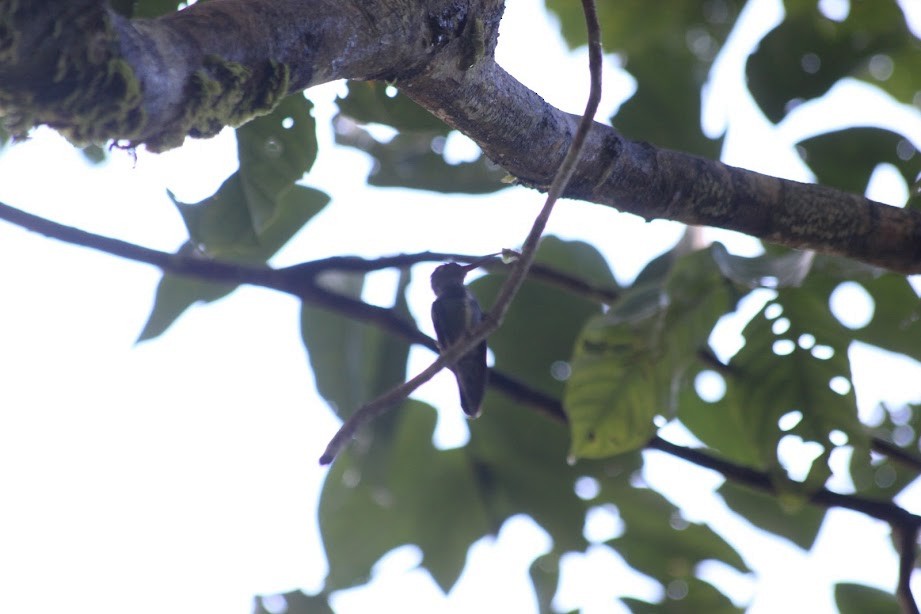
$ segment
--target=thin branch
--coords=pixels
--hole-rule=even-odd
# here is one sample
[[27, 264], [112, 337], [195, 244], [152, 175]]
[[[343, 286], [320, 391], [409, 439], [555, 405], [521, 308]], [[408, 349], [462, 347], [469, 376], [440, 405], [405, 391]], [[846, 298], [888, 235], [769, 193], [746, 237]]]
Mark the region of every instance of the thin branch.
[[[334, 257], [278, 269], [243, 265], [180, 254], [168, 253], [68, 226], [23, 211], [0, 202], [0, 219], [52, 238], [158, 268], [163, 272], [208, 281], [259, 286], [291, 294], [310, 304], [332, 311], [351, 319], [372, 324], [408, 342], [426, 347], [434, 352], [439, 352], [436, 341], [419, 330], [415, 325], [392, 310], [333, 292], [316, 282], [319, 273], [331, 270], [372, 271], [392, 266], [401, 267], [421, 262], [450, 260], [473, 261], [476, 257], [457, 254], [445, 254], [434, 252], [369, 259], [354, 257]], [[558, 401], [533, 389], [502, 372], [492, 368], [489, 381], [490, 385], [514, 399], [557, 421], [567, 422]], [[581, 282], [574, 276], [559, 285], [577, 288]], [[549, 276], [562, 275], [547, 268]]]
[[593, 0], [581, 0], [585, 16], [588, 36], [589, 66], [591, 80], [590, 91], [586, 107], [565, 157], [559, 168], [549, 189], [545, 203], [534, 223], [521, 249], [521, 255], [501, 289], [489, 316], [470, 341], [467, 348], [471, 348], [501, 324], [512, 300], [520, 288], [533, 262], [539, 241], [548, 221], [554, 205], [565, 189], [575, 170], [585, 141], [592, 127], [601, 95], [601, 64], [602, 60], [600, 34], [600, 28]]
[[[371, 323], [410, 342], [438, 351], [435, 341], [423, 333], [412, 323], [399, 316], [391, 310], [338, 294], [309, 282], [308, 278], [327, 270], [373, 271], [392, 266], [407, 266], [420, 262], [445, 260], [472, 261], [474, 256], [428, 252], [367, 260], [355, 257], [329, 258], [275, 270], [268, 267], [258, 267], [168, 253], [71, 227], [20, 210], [0, 202], [0, 218], [24, 228], [58, 240], [104, 252], [122, 258], [155, 266], [164, 272], [211, 281], [260, 286], [296, 295], [309, 303], [331, 310], [356, 320]], [[501, 372], [492, 370], [490, 384], [513, 398], [554, 419], [566, 423], [566, 418], [558, 401], [532, 389]], [[874, 449], [913, 469], [921, 470], [921, 459], [879, 437], [873, 437], [871, 442]]]
[[921, 460], [916, 456], [886, 440], [879, 437], [871, 437], [871, 447], [879, 453], [885, 455], [907, 467], [917, 471], [921, 471]]
[[28, 230], [69, 243], [89, 248], [123, 258], [152, 265], [167, 273], [203, 278], [215, 282], [237, 284], [246, 283], [291, 292], [287, 286], [284, 277], [272, 268], [250, 266], [188, 255], [169, 253], [86, 231], [52, 221], [23, 211], [0, 202], [0, 218]]
[[[356, 299], [336, 294], [318, 286], [304, 288], [302, 275], [293, 285], [299, 286], [295, 292], [292, 288], [292, 276], [283, 270], [246, 266], [189, 257], [159, 251], [65, 226], [18, 210], [0, 203], [0, 219], [4, 219], [44, 235], [135, 261], [154, 265], [167, 272], [213, 281], [222, 281], [262, 286], [298, 295], [304, 300], [360, 321], [369, 322], [412, 343], [420, 344], [437, 352], [436, 342], [391, 310], [368, 304]], [[905, 612], [917, 612], [909, 582], [916, 554], [916, 535], [921, 523], [921, 518], [890, 502], [876, 501], [851, 495], [844, 495], [821, 489], [812, 495], [810, 502], [823, 507], [839, 507], [856, 511], [887, 522], [893, 527], [900, 554], [898, 597]], [[706, 452], [676, 445], [655, 436], [646, 446], [720, 473], [728, 480], [771, 493], [776, 492], [769, 475], [716, 457]], [[568, 420], [558, 400], [533, 389], [501, 372], [492, 370], [490, 385], [519, 402], [564, 425]], [[918, 459], [878, 438], [873, 440], [875, 448], [917, 468]]]
[[[647, 448], [658, 450], [683, 459], [702, 467], [712, 469], [735, 482], [772, 493], [777, 491], [769, 474], [724, 460], [697, 449], [680, 446], [655, 436], [647, 443]], [[921, 517], [911, 513], [892, 503], [836, 493], [823, 488], [814, 492], [810, 497], [810, 501], [823, 507], [839, 507], [856, 511], [884, 521], [894, 526], [921, 528]]]
[[918, 552], [918, 547], [917, 543], [919, 530], [919, 526], [909, 527], [892, 526], [893, 530], [896, 548], [899, 554], [899, 573], [896, 595], [903, 614], [919, 614], [919, 610], [911, 588], [911, 577], [914, 570]]
[[[862, 513], [888, 523], [894, 535], [899, 556], [899, 574], [897, 598], [904, 614], [920, 614], [912, 593], [910, 582], [917, 555], [917, 540], [921, 523], [921, 516], [909, 512], [895, 503], [875, 500], [857, 496], [840, 494], [822, 488], [809, 495], [809, 501], [824, 508], [838, 507]], [[647, 448], [658, 450], [683, 459], [696, 465], [714, 470], [721, 474], [728, 480], [773, 494], [777, 492], [769, 474], [723, 460], [702, 451], [677, 445], [655, 436], [647, 443]]]
[[[279, 269], [284, 275], [291, 275], [309, 282], [321, 273], [331, 270], [355, 272], [370, 272], [390, 268], [404, 268], [425, 262], [440, 262], [452, 261], [469, 263], [481, 259], [481, 256], [462, 254], [426, 251], [412, 254], [402, 254], [369, 259], [353, 256], [337, 256], [310, 261]], [[531, 280], [541, 281], [587, 299], [607, 304], [613, 303], [620, 296], [617, 288], [598, 286], [550, 266], [539, 263], [533, 263], [527, 277]], [[484, 269], [495, 271], [504, 266], [497, 261], [483, 264]]]
[[320, 460], [320, 464], [329, 464], [340, 450], [354, 435], [360, 426], [407, 397], [444, 367], [451, 365], [500, 326], [511, 303], [524, 281], [533, 262], [539, 241], [556, 201], [563, 192], [575, 169], [583, 146], [593, 123], [593, 118], [599, 104], [601, 93], [601, 55], [600, 30], [593, 0], [582, 0], [587, 25], [589, 45], [590, 92], [585, 111], [573, 137], [566, 155], [548, 191], [547, 198], [522, 247], [520, 256], [503, 284], [493, 307], [480, 324], [450, 347], [444, 349], [439, 356], [430, 366], [408, 381], [355, 411], [343, 424], [330, 442]]

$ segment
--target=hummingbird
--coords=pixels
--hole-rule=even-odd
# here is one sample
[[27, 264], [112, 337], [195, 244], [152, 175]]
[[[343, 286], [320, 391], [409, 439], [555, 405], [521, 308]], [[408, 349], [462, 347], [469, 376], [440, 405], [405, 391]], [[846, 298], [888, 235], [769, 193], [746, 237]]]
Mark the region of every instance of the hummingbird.
[[[465, 266], [452, 262], [437, 267], [431, 276], [431, 285], [436, 298], [432, 305], [432, 317], [436, 333], [439, 349], [443, 351], [482, 321], [483, 316], [482, 311], [476, 299], [464, 285], [464, 279], [467, 273], [476, 268], [494, 255], [490, 255]], [[471, 418], [479, 416], [486, 387], [488, 374], [486, 362], [487, 345], [485, 340], [458, 359], [456, 363], [450, 367], [456, 376], [460, 394], [460, 400], [463, 411]]]

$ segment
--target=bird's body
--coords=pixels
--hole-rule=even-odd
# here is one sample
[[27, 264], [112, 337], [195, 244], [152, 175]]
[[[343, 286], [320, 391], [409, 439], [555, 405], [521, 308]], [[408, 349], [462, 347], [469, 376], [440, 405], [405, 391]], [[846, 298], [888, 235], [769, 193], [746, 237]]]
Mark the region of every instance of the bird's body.
[[[442, 351], [457, 341], [469, 330], [481, 322], [483, 316], [479, 304], [463, 283], [466, 274], [473, 265], [463, 266], [454, 263], [450, 263], [440, 266], [432, 273], [431, 282], [436, 298], [432, 305], [432, 316], [439, 347]], [[461, 406], [466, 414], [473, 419], [479, 415], [486, 386], [488, 373], [486, 363], [487, 344], [485, 340], [461, 357], [451, 368], [456, 377], [460, 393]]]

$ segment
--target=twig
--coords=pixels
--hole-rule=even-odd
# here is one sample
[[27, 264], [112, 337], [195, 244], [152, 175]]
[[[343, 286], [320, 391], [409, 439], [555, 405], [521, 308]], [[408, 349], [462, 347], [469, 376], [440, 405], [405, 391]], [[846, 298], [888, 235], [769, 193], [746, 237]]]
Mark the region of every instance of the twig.
[[[402, 254], [370, 259], [353, 256], [338, 256], [306, 262], [279, 269], [279, 272], [286, 276], [291, 275], [308, 282], [312, 281], [321, 273], [332, 270], [355, 272], [368, 272], [391, 268], [402, 268], [425, 262], [443, 262], [447, 261], [466, 262], [474, 262], [482, 256], [427, 251], [411, 254]], [[596, 286], [580, 278], [540, 263], [533, 263], [528, 274], [528, 279], [541, 281], [587, 299], [609, 304], [617, 300], [619, 293], [616, 288]], [[482, 265], [487, 270], [496, 270], [501, 266], [497, 261]]]
[[885, 455], [907, 467], [917, 471], [921, 471], [921, 459], [905, 450], [879, 437], [872, 437], [870, 441], [872, 448], [879, 453]]
[[[340, 257], [323, 259], [280, 269], [250, 266], [160, 251], [61, 224], [0, 203], [0, 219], [51, 238], [103, 252], [135, 262], [152, 265], [167, 273], [210, 281], [259, 286], [291, 294], [306, 302], [358, 321], [370, 323], [409, 342], [426, 347], [434, 352], [439, 351], [435, 340], [420, 331], [415, 325], [390, 309], [373, 305], [328, 290], [315, 281], [319, 273], [331, 270], [372, 271], [393, 266], [407, 266], [419, 262], [446, 260], [473, 261], [476, 257], [457, 254], [442, 254], [433, 252], [387, 257], [369, 260], [356, 257]], [[555, 420], [565, 422], [566, 418], [556, 400], [527, 386], [504, 373], [492, 369], [489, 381], [491, 386], [520, 402]], [[579, 280], [573, 277], [568, 285], [578, 288]]]
[[[479, 325], [451, 346], [443, 350], [438, 358], [430, 366], [407, 382], [356, 410], [343, 424], [330, 442], [320, 460], [320, 464], [329, 464], [340, 450], [354, 435], [359, 427], [405, 398], [444, 367], [451, 365], [500, 326], [514, 297], [520, 288], [533, 262], [539, 241], [556, 201], [563, 192], [574, 172], [586, 138], [591, 128], [601, 95], [601, 59], [600, 29], [593, 0], [582, 0], [588, 32], [591, 87], [585, 110], [565, 156], [550, 187], [544, 204], [523, 244], [520, 255], [502, 286], [491, 310]], [[386, 405], [382, 404], [382, 399], [386, 399]]]
[[[699, 466], [715, 470], [734, 482], [770, 492], [776, 492], [774, 484], [769, 474], [724, 460], [697, 449], [680, 446], [655, 436], [647, 443], [647, 448], [658, 450], [691, 462]], [[821, 488], [808, 497], [810, 501], [824, 507], [839, 507], [860, 512], [886, 522], [891, 525], [912, 528], [921, 528], [921, 517], [911, 513], [892, 503], [837, 493]]]
[[[822, 488], [809, 495], [809, 502], [827, 508], [838, 507], [862, 513], [888, 523], [893, 533], [899, 555], [899, 577], [896, 595], [904, 614], [920, 614], [912, 593], [910, 582], [917, 555], [917, 540], [921, 523], [921, 516], [909, 512], [895, 503], [870, 499], [853, 495], [840, 494]], [[655, 436], [647, 443], [647, 448], [658, 450], [683, 459], [696, 465], [717, 471], [728, 480], [771, 493], [777, 492], [771, 477], [766, 473], [734, 464], [699, 450], [679, 446]]]
[[919, 530], [918, 526], [905, 527], [894, 525], [892, 526], [896, 548], [899, 554], [899, 573], [896, 596], [903, 614], [919, 614], [918, 606], [913, 595], [910, 581], [914, 569], [917, 556], [917, 542]]
[[[245, 284], [265, 287], [307, 298], [317, 292], [323, 300], [319, 304], [324, 305], [338, 295], [325, 291], [315, 282], [319, 274], [330, 271], [368, 272], [391, 268], [401, 268], [424, 262], [442, 262], [449, 260], [472, 262], [480, 257], [453, 253], [426, 252], [388, 256], [368, 260], [355, 256], [340, 256], [320, 259], [277, 269], [266, 266], [255, 266], [165, 252], [65, 225], [21, 210], [0, 202], [0, 219], [45, 236], [137, 262], [149, 264], [169, 273], [231, 284]], [[614, 301], [618, 295], [615, 290], [594, 286], [581, 279], [541, 264], [535, 264], [532, 268], [530, 278], [539, 279], [577, 295], [607, 303]]]
[[[247, 266], [177, 255], [148, 248], [66, 226], [19, 210], [0, 203], [0, 218], [53, 238], [105, 252], [123, 258], [156, 266], [166, 272], [214, 281], [262, 286], [298, 295], [304, 300], [361, 321], [372, 323], [413, 343], [421, 344], [437, 352], [435, 341], [390, 310], [365, 303], [357, 299], [336, 294], [318, 286], [304, 286], [302, 276], [295, 280], [283, 270]], [[893, 528], [900, 557], [897, 595], [904, 612], [918, 612], [910, 586], [910, 578], [917, 552], [916, 540], [921, 518], [891, 502], [877, 501], [821, 489], [810, 496], [810, 503], [824, 507], [839, 507], [862, 513], [886, 522]], [[717, 471], [728, 480], [771, 493], [776, 492], [769, 475], [713, 456], [701, 450], [682, 447], [655, 436], [646, 446], [702, 467]], [[491, 386], [552, 419], [565, 424], [567, 419], [558, 400], [533, 389], [501, 372], [493, 371], [490, 380]], [[919, 461], [913, 456], [881, 439], [873, 438], [873, 448], [917, 469]]]

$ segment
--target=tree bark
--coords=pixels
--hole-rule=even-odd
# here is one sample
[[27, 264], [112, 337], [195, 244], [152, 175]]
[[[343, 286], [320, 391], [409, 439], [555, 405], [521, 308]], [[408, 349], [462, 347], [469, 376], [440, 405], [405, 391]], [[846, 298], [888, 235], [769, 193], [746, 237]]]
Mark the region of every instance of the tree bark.
[[[545, 190], [565, 153], [579, 119], [552, 107], [498, 66], [493, 58], [503, 6], [501, 0], [210, 0], [158, 19], [125, 19], [98, 0], [6, 0], [0, 7], [0, 107], [15, 135], [39, 124], [49, 124], [76, 142], [113, 140], [158, 151], [180, 145], [185, 136], [206, 136], [269, 111], [284, 95], [335, 79], [386, 79], [445, 122], [472, 138], [493, 159], [525, 185]], [[786, 246], [845, 256], [904, 273], [921, 273], [921, 213], [882, 204], [831, 188], [779, 179], [624, 138], [611, 127], [596, 123], [565, 196], [606, 205], [650, 219], [661, 218], [734, 230]]]

